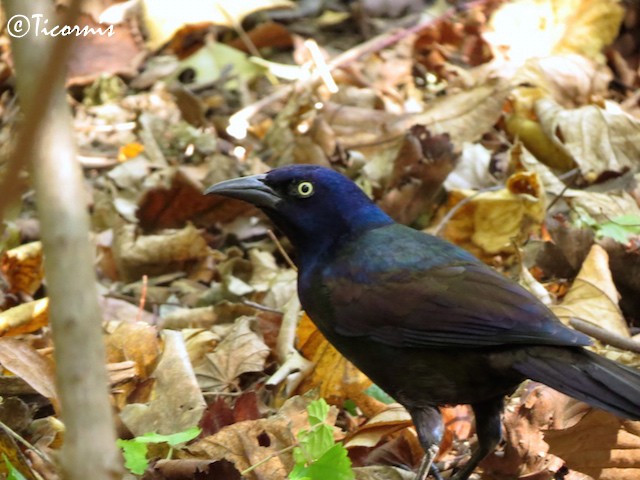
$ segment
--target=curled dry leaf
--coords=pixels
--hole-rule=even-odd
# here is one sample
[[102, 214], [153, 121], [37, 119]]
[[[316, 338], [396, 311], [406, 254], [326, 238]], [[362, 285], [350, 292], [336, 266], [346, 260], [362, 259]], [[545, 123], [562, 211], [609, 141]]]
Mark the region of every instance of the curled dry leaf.
[[567, 324], [572, 317], [586, 321], [606, 330], [614, 332], [624, 337], [630, 336], [627, 324], [618, 305], [619, 295], [613, 282], [608, 263], [608, 254], [601, 246], [594, 244], [585, 260], [579, 273], [570, 289], [564, 297], [562, 304], [551, 307], [555, 314]]
[[588, 406], [543, 385], [532, 382], [528, 382], [520, 398], [515, 397], [505, 412], [503, 421], [505, 445], [501, 453], [494, 452], [482, 462], [484, 477], [494, 480], [511, 480], [515, 478], [523, 479], [552, 480], [564, 465], [563, 459], [548, 453], [549, 448], [544, 439], [543, 430], [553, 426], [557, 428], [565, 428], [576, 423], [589, 410]]
[[379, 206], [399, 223], [409, 224], [413, 222], [421, 215], [427, 213], [427, 207], [441, 187], [448, 174], [453, 170], [460, 155], [449, 141], [449, 134], [432, 135], [430, 131], [421, 125], [413, 125], [405, 136], [401, 147], [393, 163], [393, 171], [388, 185], [389, 189], [380, 201]]
[[154, 275], [184, 269], [188, 264], [206, 255], [207, 251], [207, 244], [202, 235], [195, 227], [189, 225], [179, 230], [170, 230], [156, 235], [138, 236], [136, 225], [125, 225], [115, 231], [113, 252], [118, 271], [122, 278], [127, 281], [138, 280], [143, 274]]
[[270, 351], [260, 337], [251, 329], [256, 320], [254, 317], [243, 316], [237, 319], [233, 327], [226, 337], [219, 343], [213, 352], [204, 355], [204, 361], [195, 366], [198, 381], [202, 389], [206, 391], [221, 392], [237, 391], [239, 388], [238, 379], [242, 374], [252, 372], [261, 372], [264, 368], [266, 359]]
[[552, 100], [543, 97], [535, 103], [535, 112], [546, 135], [568, 152], [584, 174], [598, 175], [606, 171], [622, 172], [627, 169], [637, 169], [640, 147], [633, 139], [640, 135], [640, 121], [608, 103], [606, 109], [596, 105], [589, 105], [573, 110], [565, 110]]
[[33, 332], [48, 324], [49, 300], [47, 296], [45, 298], [25, 303], [1, 312], [0, 313], [0, 336], [11, 336], [20, 334]]
[[[119, 364], [126, 362], [132, 362], [134, 375], [127, 378], [112, 372], [111, 377], [112, 382], [119, 378], [121, 379], [112, 393], [116, 406], [121, 410], [130, 401], [134, 392], [137, 402], [147, 401], [150, 392], [146, 383], [156, 367], [161, 351], [161, 343], [158, 337], [158, 332], [156, 328], [144, 322], [110, 322], [106, 327], [105, 341], [107, 360], [110, 365]], [[126, 375], [127, 369], [121, 373]]]
[[34, 241], [9, 250], [3, 253], [0, 267], [8, 282], [12, 292], [23, 293], [29, 296], [33, 296], [40, 286], [44, 277], [42, 243], [39, 241]]
[[151, 401], [147, 404], [130, 404], [124, 407], [120, 414], [122, 421], [132, 433], [136, 436], [151, 432], [163, 434], [169, 434], [183, 431], [198, 424], [205, 407], [205, 403], [190, 362], [182, 335], [178, 332], [167, 330], [163, 332], [164, 348], [159, 362], [153, 374], [155, 382]]

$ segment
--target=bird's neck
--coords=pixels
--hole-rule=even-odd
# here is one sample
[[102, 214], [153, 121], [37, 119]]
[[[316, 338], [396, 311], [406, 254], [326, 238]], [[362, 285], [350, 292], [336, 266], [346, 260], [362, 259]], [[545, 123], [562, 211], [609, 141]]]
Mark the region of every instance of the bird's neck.
[[341, 245], [358, 237], [368, 231], [394, 223], [392, 219], [375, 205], [369, 204], [357, 209], [346, 208], [338, 215], [329, 215], [313, 219], [313, 228], [301, 229], [299, 225], [293, 225], [281, 218], [272, 218], [276, 224], [290, 240], [296, 252], [298, 267], [302, 270], [311, 268], [332, 254], [340, 249]]

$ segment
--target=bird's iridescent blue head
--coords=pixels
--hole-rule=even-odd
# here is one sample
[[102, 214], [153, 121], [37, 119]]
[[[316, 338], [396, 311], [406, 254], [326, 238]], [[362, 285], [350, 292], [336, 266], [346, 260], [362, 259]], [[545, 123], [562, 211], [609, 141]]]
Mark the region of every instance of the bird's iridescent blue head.
[[392, 223], [392, 219], [376, 206], [356, 184], [346, 177], [331, 169], [314, 165], [292, 165], [275, 169], [265, 174], [257, 175], [224, 181], [206, 189], [205, 194], [218, 194], [246, 201], [262, 209], [290, 240], [301, 255], [307, 249], [317, 249], [330, 246], [343, 239], [367, 230]]

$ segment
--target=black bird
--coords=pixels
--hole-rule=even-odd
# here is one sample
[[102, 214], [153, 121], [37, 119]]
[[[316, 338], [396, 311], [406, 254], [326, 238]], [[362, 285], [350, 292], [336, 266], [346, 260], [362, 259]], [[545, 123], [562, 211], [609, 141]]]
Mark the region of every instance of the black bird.
[[225, 181], [208, 188], [205, 194], [217, 194], [243, 200], [259, 207], [290, 240], [296, 252], [299, 271], [298, 292], [303, 307], [319, 329], [340, 352], [410, 412], [426, 455], [420, 475], [426, 475], [443, 433], [438, 405], [471, 404], [475, 415], [478, 446], [468, 462], [451, 478], [466, 480], [481, 460], [495, 448], [501, 437], [501, 416], [504, 396], [511, 393], [528, 377], [591, 405], [625, 418], [640, 419], [640, 372], [581, 348], [591, 344], [590, 338], [563, 325], [549, 309], [524, 288], [490, 268], [464, 250], [449, 242], [396, 223], [373, 203], [355, 183], [333, 170], [308, 164], [276, 168], [268, 173]]

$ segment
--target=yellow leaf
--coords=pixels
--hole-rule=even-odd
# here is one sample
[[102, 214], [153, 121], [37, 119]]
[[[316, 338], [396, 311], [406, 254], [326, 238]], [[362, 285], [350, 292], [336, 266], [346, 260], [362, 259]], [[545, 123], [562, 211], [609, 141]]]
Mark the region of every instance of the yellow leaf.
[[[304, 392], [318, 387], [320, 396], [325, 399], [328, 403], [340, 405], [347, 399], [353, 399], [362, 410], [372, 410], [365, 405], [368, 401], [363, 391], [372, 384], [370, 380], [336, 350], [316, 328], [309, 317], [305, 314], [299, 324], [297, 333], [298, 337], [298, 347], [304, 357], [316, 364], [313, 372], [298, 386], [298, 392]], [[373, 407], [374, 410], [379, 410], [379, 407]]]
[[22, 304], [0, 313], [0, 336], [9, 336], [33, 332], [48, 324], [48, 298], [44, 298]]

